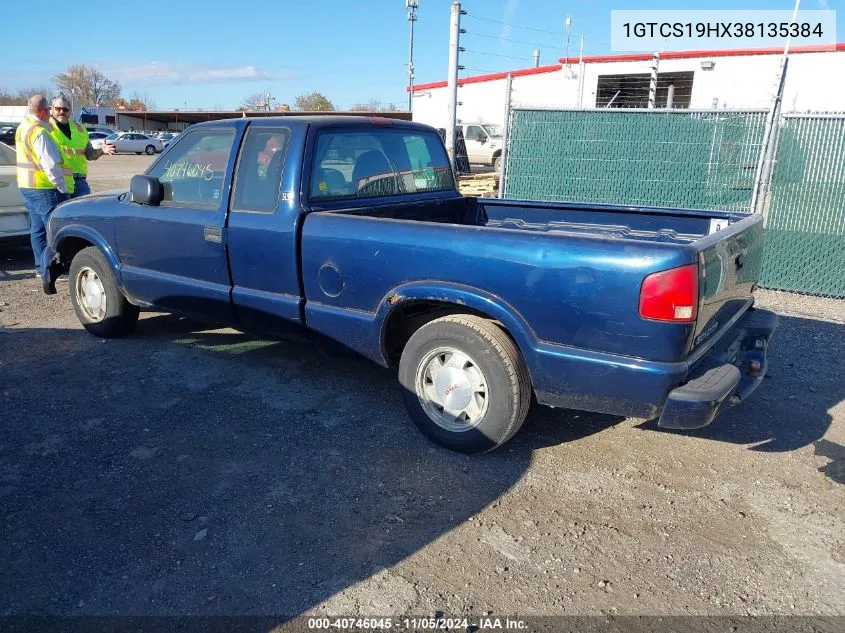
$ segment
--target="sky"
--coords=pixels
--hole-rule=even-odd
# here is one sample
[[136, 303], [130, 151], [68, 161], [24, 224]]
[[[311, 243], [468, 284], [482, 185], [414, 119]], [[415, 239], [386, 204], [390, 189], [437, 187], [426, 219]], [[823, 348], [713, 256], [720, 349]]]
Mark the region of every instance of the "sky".
[[[54, 85], [52, 78], [73, 63], [93, 66], [121, 84], [125, 98], [137, 92], [148, 97], [158, 109], [234, 109], [253, 94], [269, 91], [275, 103], [293, 104], [296, 95], [316, 90], [327, 96], [339, 110], [373, 99], [407, 108], [408, 20], [403, 0], [253, 0], [215, 4], [192, 0], [150, 0], [108, 3], [92, 0], [79, 4], [68, 4], [64, 15], [31, 12], [26, 2], [16, 2], [4, 9], [5, 24], [18, 27], [4, 29], [4, 60], [0, 67], [0, 92]], [[554, 63], [566, 53], [566, 19], [570, 15], [569, 55], [578, 55], [580, 35], [585, 34], [585, 55], [610, 54], [610, 9], [792, 9], [793, 0], [710, 0], [702, 2], [639, 0], [466, 0], [462, 27], [468, 31], [462, 36], [464, 76], [533, 66], [532, 51], [539, 47], [541, 64]], [[447, 79], [450, 0], [420, 0], [414, 50], [416, 84]], [[802, 0], [802, 9], [837, 9], [837, 41], [845, 41], [845, 0]]]

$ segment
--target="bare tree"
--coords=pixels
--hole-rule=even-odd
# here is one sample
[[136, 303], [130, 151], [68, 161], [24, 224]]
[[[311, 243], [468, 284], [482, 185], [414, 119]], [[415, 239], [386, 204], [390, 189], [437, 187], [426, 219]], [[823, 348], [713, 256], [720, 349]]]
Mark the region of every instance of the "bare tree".
[[295, 99], [295, 106], [297, 110], [304, 111], [334, 111], [335, 108], [331, 101], [319, 92], [314, 91], [313, 93], [298, 95]]
[[241, 105], [238, 109], [238, 111], [267, 111], [270, 109], [266, 93], [256, 93], [244, 99]]
[[369, 112], [394, 112], [398, 111], [398, 107], [394, 103], [385, 104], [377, 99], [371, 99], [365, 104], [361, 103], [354, 105], [350, 111]]
[[132, 110], [145, 111], [154, 110], [156, 107], [155, 103], [146, 92], [140, 94], [138, 91], [134, 91], [129, 99], [128, 105], [128, 109]]
[[82, 65], [70, 65], [66, 72], [56, 76], [55, 80], [58, 90], [72, 100], [74, 108], [90, 106], [105, 106], [114, 104], [120, 97], [120, 83], [111, 80], [95, 68]]
[[0, 105], [26, 105], [30, 97], [35, 94], [40, 94], [50, 99], [53, 92], [50, 87], [42, 86], [43, 87], [24, 89], [18, 90], [17, 95], [5, 90], [0, 90]]

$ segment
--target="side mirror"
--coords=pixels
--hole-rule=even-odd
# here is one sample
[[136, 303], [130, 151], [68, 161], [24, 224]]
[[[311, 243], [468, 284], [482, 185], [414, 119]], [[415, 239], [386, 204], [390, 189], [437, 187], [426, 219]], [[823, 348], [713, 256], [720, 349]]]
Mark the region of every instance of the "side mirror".
[[482, 144], [486, 142], [487, 138], [484, 134], [479, 133], [476, 137], [476, 141]]
[[164, 198], [164, 191], [161, 182], [156, 178], [144, 175], [136, 175], [131, 178], [130, 185], [130, 192], [132, 197], [132, 201], [137, 203], [154, 206], [158, 206]]

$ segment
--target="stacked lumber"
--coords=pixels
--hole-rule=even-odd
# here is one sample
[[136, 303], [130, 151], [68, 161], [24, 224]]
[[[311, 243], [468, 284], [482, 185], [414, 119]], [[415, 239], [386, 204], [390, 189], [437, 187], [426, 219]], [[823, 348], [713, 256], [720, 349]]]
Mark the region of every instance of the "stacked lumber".
[[458, 176], [458, 187], [461, 194], [465, 196], [474, 197], [495, 197], [498, 193], [498, 174], [494, 173], [484, 173], [482, 174], [470, 174]]

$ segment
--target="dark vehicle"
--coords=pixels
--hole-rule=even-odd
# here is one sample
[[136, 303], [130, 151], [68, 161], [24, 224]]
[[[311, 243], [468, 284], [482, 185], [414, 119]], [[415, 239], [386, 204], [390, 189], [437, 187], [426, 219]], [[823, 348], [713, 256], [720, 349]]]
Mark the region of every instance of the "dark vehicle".
[[69, 273], [71, 302], [83, 326], [98, 336], [123, 336], [134, 330], [141, 306], [187, 314], [264, 335], [304, 337], [341, 346], [396, 370], [410, 417], [429, 438], [452, 449], [470, 452], [494, 449], [514, 435], [524, 421], [534, 395], [540, 404], [658, 420], [661, 427], [686, 430], [709, 424], [724, 405], [739, 403], [761, 384], [766, 370], [766, 351], [777, 321], [774, 314], [753, 308], [763, 246], [762, 217], [725, 212], [470, 198], [459, 195], [443, 144], [435, 129], [411, 122], [353, 117], [232, 119], [198, 124], [179, 136], [143, 175], [133, 177], [129, 192], [108, 192], [64, 203], [51, 215], [43, 289], [54, 294], [56, 276]]
[[15, 125], [0, 125], [0, 142], [1, 142], [14, 148], [15, 142], [15, 135], [18, 125], [14, 124]]

